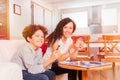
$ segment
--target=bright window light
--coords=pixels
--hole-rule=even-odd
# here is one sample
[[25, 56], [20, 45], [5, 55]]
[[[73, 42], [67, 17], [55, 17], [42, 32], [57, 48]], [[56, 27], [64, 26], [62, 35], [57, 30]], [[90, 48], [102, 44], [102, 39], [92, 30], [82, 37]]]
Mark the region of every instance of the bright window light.
[[77, 28], [84, 28], [88, 27], [88, 15], [87, 11], [85, 11], [83, 12], [70, 13], [66, 13], [62, 14], [62, 18], [68, 17], [72, 19], [76, 24]]
[[102, 18], [101, 17], [102, 25], [102, 26], [115, 25], [117, 25], [117, 9], [116, 8], [113, 8], [109, 9], [103, 9], [102, 12], [101, 16]]

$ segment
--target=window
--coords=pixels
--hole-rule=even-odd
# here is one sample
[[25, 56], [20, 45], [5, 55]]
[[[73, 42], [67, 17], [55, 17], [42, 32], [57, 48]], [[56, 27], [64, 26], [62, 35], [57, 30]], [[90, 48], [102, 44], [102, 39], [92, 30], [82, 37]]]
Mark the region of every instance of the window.
[[83, 12], [70, 13], [66, 13], [62, 14], [62, 18], [68, 17], [72, 19], [76, 24], [77, 28], [84, 28], [88, 27], [88, 15], [87, 11], [83, 11]]
[[102, 26], [115, 25], [117, 25], [117, 9], [116, 8], [113, 8], [109, 9], [103, 9], [102, 12], [101, 16], [102, 18], [101, 17], [102, 25]]

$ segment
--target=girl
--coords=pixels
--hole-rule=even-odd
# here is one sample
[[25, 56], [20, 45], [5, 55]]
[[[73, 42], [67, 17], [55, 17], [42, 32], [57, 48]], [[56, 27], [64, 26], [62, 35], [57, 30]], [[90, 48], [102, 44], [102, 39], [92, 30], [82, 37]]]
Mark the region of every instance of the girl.
[[[76, 26], [73, 20], [69, 18], [65, 18], [61, 20], [57, 25], [55, 29], [48, 37], [48, 45], [51, 46], [52, 50], [53, 51], [57, 50], [56, 49], [60, 50], [61, 55], [57, 58], [57, 61], [53, 63], [51, 70], [55, 72], [57, 75], [65, 73], [68, 73], [68, 80], [78, 80], [76, 79], [76, 75], [77, 71], [76, 70], [72, 70], [60, 68], [57, 64], [57, 62], [64, 60], [69, 60], [73, 59], [72, 60], [76, 58], [77, 54], [79, 49], [83, 47], [84, 46], [80, 44], [83, 44], [83, 41], [75, 41], [77, 42], [73, 44], [73, 41], [71, 37], [73, 32], [75, 31], [76, 27]], [[81, 80], [81, 71], [79, 71], [79, 79]], [[58, 48], [59, 46], [59, 49]]]

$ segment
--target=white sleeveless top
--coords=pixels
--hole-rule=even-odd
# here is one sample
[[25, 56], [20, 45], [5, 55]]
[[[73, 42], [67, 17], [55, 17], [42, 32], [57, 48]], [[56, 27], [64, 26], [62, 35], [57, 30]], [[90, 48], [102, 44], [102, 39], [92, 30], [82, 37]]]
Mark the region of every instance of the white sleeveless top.
[[61, 39], [56, 41], [58, 45], [60, 45], [59, 49], [62, 54], [68, 51], [68, 50], [71, 44], [72, 46], [73, 43], [73, 41], [70, 36], [66, 41], [66, 43], [63, 43], [63, 41]]
[[[60, 45], [59, 49], [61, 53], [62, 54], [63, 54], [68, 51], [69, 47], [73, 44], [73, 41], [71, 37], [67, 39], [66, 43], [63, 43], [63, 41], [61, 39], [56, 41], [57, 44]], [[50, 47], [48, 47], [44, 56], [50, 57], [52, 53], [52, 48]], [[69, 60], [69, 58], [65, 59], [68, 60]]]

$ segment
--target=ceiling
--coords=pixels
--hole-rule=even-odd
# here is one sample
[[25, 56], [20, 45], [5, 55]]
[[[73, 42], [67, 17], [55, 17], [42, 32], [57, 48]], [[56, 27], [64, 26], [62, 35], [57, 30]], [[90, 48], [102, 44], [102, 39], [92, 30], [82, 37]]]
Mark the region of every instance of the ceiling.
[[40, 0], [43, 1], [46, 3], [49, 3], [50, 4], [57, 9], [61, 9], [74, 8], [79, 7], [92, 6], [104, 4], [116, 3], [120, 2], [120, 0]]

